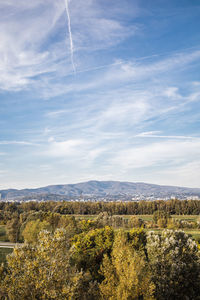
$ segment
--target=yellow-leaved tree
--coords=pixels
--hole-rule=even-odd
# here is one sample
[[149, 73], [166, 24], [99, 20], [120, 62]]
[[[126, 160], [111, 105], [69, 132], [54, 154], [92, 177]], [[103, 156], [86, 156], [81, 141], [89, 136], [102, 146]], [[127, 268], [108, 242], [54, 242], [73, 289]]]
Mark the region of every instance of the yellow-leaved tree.
[[7, 257], [7, 273], [2, 281], [2, 289], [9, 300], [36, 299], [72, 299], [80, 291], [80, 287], [82, 284], [82, 272], [77, 272], [74, 268], [70, 266], [70, 252], [66, 233], [64, 229], [57, 229], [54, 234], [46, 231], [43, 231], [39, 233], [37, 245], [25, 243], [23, 246], [19, 246], [15, 248], [12, 254]]
[[46, 220], [42, 221], [39, 220], [41, 219], [36, 219], [38, 220], [34, 220], [27, 222], [25, 227], [22, 233], [22, 235], [25, 241], [29, 243], [33, 243], [37, 242], [38, 235], [40, 231], [45, 230], [51, 231], [51, 226]]
[[143, 251], [136, 251], [132, 245], [128, 242], [125, 232], [119, 231], [116, 235], [110, 259], [108, 255], [105, 256], [101, 267], [101, 273], [105, 278], [99, 286], [102, 298], [106, 300], [120, 300], [153, 299], [154, 286], [151, 280], [151, 275], [149, 271], [145, 255]]

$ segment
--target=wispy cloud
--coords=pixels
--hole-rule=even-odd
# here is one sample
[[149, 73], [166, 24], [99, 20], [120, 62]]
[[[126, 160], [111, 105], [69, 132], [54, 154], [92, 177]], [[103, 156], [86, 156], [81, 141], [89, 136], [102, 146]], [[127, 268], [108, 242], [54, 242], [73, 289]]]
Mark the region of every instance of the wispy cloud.
[[[66, 34], [66, 18], [64, 15], [65, 6], [63, 1], [46, 1], [45, 3], [41, 0], [34, 1], [34, 4], [19, 0], [17, 5], [11, 1], [5, 2], [1, 2], [0, 6], [6, 17], [1, 18], [0, 25], [1, 25], [0, 34], [1, 43], [0, 50], [0, 68], [1, 72], [0, 79], [0, 88], [4, 90], [20, 90], [34, 85], [37, 81], [37, 77], [47, 74], [51, 75], [52, 79], [64, 72], [65, 75], [71, 73], [70, 58], [69, 47], [66, 46], [67, 39]], [[109, 17], [105, 18], [101, 9], [94, 1], [77, 1], [70, 2], [70, 7], [72, 22], [72, 26], [74, 30], [75, 47], [76, 51], [95, 51], [103, 47], [109, 47], [129, 35], [134, 34], [132, 29], [124, 26], [118, 21]], [[58, 36], [58, 30], [64, 34], [60, 38], [56, 38], [54, 44], [50, 43], [52, 37]], [[77, 62], [81, 63], [80, 57]], [[45, 77], [48, 83], [49, 78]]]
[[0, 145], [16, 145], [29, 146], [38, 145], [34, 143], [33, 142], [21, 141], [20, 141], [0, 141]]
[[[100, 49], [103, 47], [109, 47], [128, 37], [137, 33], [137, 25], [126, 26], [126, 22], [119, 21], [119, 10], [116, 10], [116, 15], [113, 14], [112, 6], [107, 7], [106, 15], [105, 13], [104, 6], [94, 1], [71, 1], [70, 5], [71, 13], [71, 24], [74, 33], [75, 45], [78, 66], [77, 73], [99, 70], [106, 67], [106, 69], [100, 81], [95, 75], [93, 83], [89, 77], [90, 84], [85, 82], [78, 84], [66, 84], [65, 77], [71, 73], [70, 60], [70, 53], [67, 52], [66, 41], [66, 17], [64, 17], [64, 1], [53, 1], [49, 0], [44, 3], [42, 0], [38, 0], [31, 4], [23, 0], [19, 0], [17, 5], [11, 1], [2, 1], [0, 5], [6, 17], [2, 18], [0, 23], [1, 27], [0, 34], [1, 41], [0, 52], [0, 67], [1, 71], [0, 80], [0, 88], [4, 90], [20, 90], [29, 87], [40, 89], [42, 94], [49, 97], [72, 92], [75, 89], [80, 91], [84, 91], [86, 86], [91, 89], [109, 82], [126, 81], [137, 81], [168, 71], [182, 68], [200, 58], [200, 50], [179, 52], [171, 55], [165, 55], [166, 59], [158, 56], [157, 62], [149, 63], [146, 60], [144, 64], [139, 63], [138, 59], [131, 61], [119, 61], [106, 65], [91, 64], [89, 59], [85, 60], [89, 65], [85, 65], [85, 61], [81, 59], [83, 50], [86, 53]], [[167, 96], [180, 97], [177, 93], [176, 87], [170, 87], [166, 93]], [[58, 30], [64, 33], [56, 40], [54, 44], [50, 43], [51, 38], [57, 35]], [[132, 12], [139, 10], [136, 4], [130, 8]], [[61, 83], [54, 79], [65, 80]], [[153, 55], [148, 58], [157, 57]], [[38, 75], [40, 79], [38, 82]]]
[[83, 147], [83, 146], [85, 142], [84, 141], [79, 139], [77, 140], [73, 139], [75, 140], [59, 141], [54, 141], [54, 139], [49, 141], [49, 146], [47, 152], [44, 153], [47, 155], [48, 155], [56, 157], [65, 157], [63, 158], [73, 157], [79, 155], [83, 151], [80, 151], [80, 148]]
[[181, 139], [188, 140], [186, 139], [200, 140], [200, 137], [191, 136], [187, 136], [171, 135], [164, 135], [158, 134], [161, 132], [157, 131], [152, 131], [150, 132], [142, 132], [136, 135], [135, 137], [144, 138], [154, 138], [171, 139]]
[[[178, 15], [178, 20], [170, 19], [177, 7], [175, 2], [171, 0], [170, 5], [151, 3], [151, 7], [141, 1], [119, 0], [100, 1], [92, 0], [83, 0], [70, 1], [70, 28], [73, 35], [74, 59], [76, 66], [76, 76], [74, 76], [70, 58], [70, 45], [64, 1], [45, 0], [25, 1], [1, 0], [0, 5], [0, 83], [1, 105], [1, 141], [2, 169], [9, 169], [8, 174], [3, 179], [5, 183], [22, 184], [22, 179], [29, 185], [38, 185], [51, 182], [69, 182], [95, 178], [104, 179], [136, 180], [164, 182], [169, 175], [175, 180], [178, 173], [188, 169], [191, 177], [197, 174], [196, 161], [199, 166], [199, 149], [200, 90], [199, 71], [200, 53], [197, 14], [198, 10], [191, 5], [191, 16], [182, 8]], [[180, 180], [187, 181], [187, 176], [180, 175]], [[184, 39], [180, 38], [185, 31]], [[192, 16], [195, 27], [191, 23]], [[167, 18], [163, 17], [167, 11]]]
[[200, 160], [196, 160], [191, 162], [186, 162], [180, 165], [167, 168], [160, 169], [155, 176], [154, 174], [152, 179], [155, 183], [160, 179], [160, 183], [165, 185], [167, 184], [172, 185], [172, 181], [173, 182], [178, 186], [184, 186], [199, 187], [199, 178], [198, 173], [199, 175]]
[[53, 68], [52, 63], [54, 62], [53, 57], [57, 56], [55, 52], [50, 53], [48, 49], [41, 49], [45, 39], [48, 39], [49, 36], [62, 14], [62, 8], [58, 6], [55, 2], [47, 1], [45, 5], [43, 1], [34, 1], [34, 4], [25, 3], [25, 1], [19, 0], [16, 6], [9, 2], [6, 4], [1, 2], [1, 8], [7, 17], [1, 18], [0, 25], [1, 23], [0, 36], [1, 40], [0, 53], [1, 62], [0, 67], [1, 71], [0, 80], [0, 88], [8, 90], [17, 90], [26, 87], [33, 82], [32, 77], [48, 72], [55, 71], [55, 65]]
[[[191, 52], [181, 52], [159, 59], [155, 63], [155, 61], [147, 63], [147, 61], [143, 64], [139, 62], [129, 61], [119, 65], [120, 66], [114, 66], [108, 70], [104, 77], [105, 80], [114, 81], [119, 81], [123, 80], [125, 81], [130, 80], [139, 81], [147, 79], [154, 79], [154, 76], [164, 74], [166, 72], [173, 72], [171, 71], [179, 72], [188, 65], [200, 59], [200, 50], [196, 50]], [[168, 91], [168, 95], [170, 96], [173, 94]], [[174, 92], [173, 95], [174, 97]]]
[[[159, 81], [159, 86], [164, 86], [166, 81], [169, 81], [169, 76], [166, 74], [170, 74], [171, 80], [170, 85], [174, 84], [173, 78], [176, 78], [176, 74], [181, 72], [181, 71], [200, 59], [200, 50], [196, 50], [192, 52], [179, 52], [169, 56], [166, 53], [166, 57], [162, 57], [152, 61], [150, 57], [143, 60], [134, 59], [127, 61], [117, 60], [110, 64], [99, 66], [94, 66], [84, 69], [77, 68], [76, 73], [77, 73], [76, 82], [70, 80], [72, 73], [68, 74], [61, 72], [62, 77], [56, 72], [57, 79], [49, 77], [44, 75], [36, 85], [43, 97], [50, 98], [61, 95], [65, 95], [73, 93], [89, 92], [103, 88], [115, 91], [116, 87], [118, 88], [123, 85], [134, 84], [140, 85], [142, 81], [144, 86], [152, 84], [155, 85], [156, 81]], [[163, 92], [162, 96], [175, 101], [180, 101], [185, 98], [179, 93], [179, 87], [175, 86], [168, 86]], [[199, 90], [191, 95], [189, 101], [196, 101], [199, 97]], [[68, 84], [65, 83], [68, 79]], [[87, 76], [84, 76], [86, 72]]]
[[118, 152], [113, 159], [113, 163], [117, 163], [122, 166], [120, 167], [133, 169], [138, 168], [143, 168], [151, 166], [156, 166], [162, 168], [162, 166], [169, 165], [173, 166], [184, 162], [185, 163], [191, 161], [191, 156], [194, 162], [196, 160], [200, 160], [199, 145], [200, 147], [200, 139], [197, 140], [187, 141], [171, 141], [157, 142], [146, 144], [142, 146], [133, 146], [128, 149], [124, 149]]

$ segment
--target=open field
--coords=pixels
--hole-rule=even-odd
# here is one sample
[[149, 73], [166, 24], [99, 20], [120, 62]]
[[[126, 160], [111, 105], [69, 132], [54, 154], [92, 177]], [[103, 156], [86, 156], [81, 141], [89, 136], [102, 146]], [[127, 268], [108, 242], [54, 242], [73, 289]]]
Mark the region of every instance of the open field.
[[0, 248], [0, 265], [1, 263], [6, 261], [6, 255], [10, 254], [11, 252], [12, 254], [13, 249], [11, 248]]
[[191, 234], [193, 238], [197, 241], [200, 241], [200, 230], [196, 229], [192, 230], [193, 229], [184, 229], [184, 232], [188, 234]]
[[172, 218], [175, 218], [181, 220], [190, 222], [190, 221], [192, 222], [193, 220], [193, 222], [198, 220], [200, 217], [200, 215], [171, 215]]
[[[197, 221], [198, 218], [200, 218], [200, 215], [171, 215], [172, 218], [187, 221]], [[77, 219], [82, 220], [80, 219], [88, 220], [88, 219], [92, 220], [96, 218], [98, 216], [96, 215], [70, 215], [68, 216], [73, 216]], [[153, 215], [135, 215], [135, 216], [144, 220], [145, 221], [152, 221], [153, 219]], [[126, 219], [128, 219], [134, 215], [118, 215], [125, 218]]]
[[[197, 221], [200, 216], [198, 215], [171, 215], [172, 218], [184, 221], [192, 222], [193, 220], [193, 222]], [[153, 219], [153, 215], [135, 215], [135, 216], [144, 220], [145, 221], [152, 221]], [[128, 219], [133, 216], [131, 215], [123, 215], [123, 217]]]

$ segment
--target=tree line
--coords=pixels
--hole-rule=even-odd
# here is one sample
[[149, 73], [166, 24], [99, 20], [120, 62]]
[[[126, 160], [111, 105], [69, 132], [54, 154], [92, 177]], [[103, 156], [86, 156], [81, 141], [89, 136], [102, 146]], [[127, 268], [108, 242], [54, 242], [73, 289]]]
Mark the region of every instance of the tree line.
[[24, 213], [30, 211], [43, 211], [45, 212], [50, 211], [59, 213], [63, 215], [71, 214], [72, 215], [97, 215], [102, 212], [107, 212], [112, 215], [142, 215], [146, 214], [149, 215], [153, 214], [156, 210], [164, 211], [172, 215], [196, 215], [200, 214], [200, 200], [174, 200], [166, 200], [168, 201], [160, 200], [155, 201], [123, 202], [82, 202], [66, 201], [58, 202], [54, 201], [40, 202], [9, 203], [4, 202], [0, 202], [0, 222], [10, 218], [14, 212], [19, 214]]

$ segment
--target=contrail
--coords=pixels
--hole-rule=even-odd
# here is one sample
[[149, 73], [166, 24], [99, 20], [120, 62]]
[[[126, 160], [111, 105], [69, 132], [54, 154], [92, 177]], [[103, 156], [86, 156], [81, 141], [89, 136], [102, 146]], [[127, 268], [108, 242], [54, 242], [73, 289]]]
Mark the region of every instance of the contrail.
[[69, 11], [68, 0], [65, 0], [65, 6], [67, 15], [68, 23], [68, 29], [69, 35], [70, 45], [71, 61], [74, 73], [76, 74], [76, 70], [74, 62], [74, 51], [73, 42], [71, 28], [71, 24], [70, 15]]

